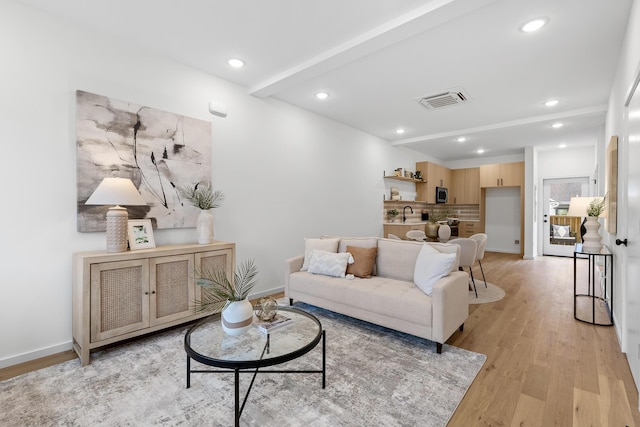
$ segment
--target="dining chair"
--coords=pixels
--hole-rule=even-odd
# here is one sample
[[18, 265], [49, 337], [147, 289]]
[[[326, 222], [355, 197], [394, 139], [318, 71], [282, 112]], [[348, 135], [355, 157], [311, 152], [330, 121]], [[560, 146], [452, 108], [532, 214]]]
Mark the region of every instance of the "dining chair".
[[484, 283], [487, 288], [487, 283], [483, 269], [482, 264], [482, 260], [484, 257], [488, 236], [484, 233], [478, 233], [471, 236], [469, 238], [476, 240], [477, 244], [478, 244], [476, 258], [480, 266], [481, 271]]
[[426, 237], [427, 237], [425, 232], [421, 230], [410, 230], [406, 233], [406, 237], [411, 240], [421, 241], [421, 242], [425, 241]]
[[446, 242], [449, 244], [455, 244], [460, 246], [460, 255], [459, 270], [464, 271], [464, 267], [468, 267], [471, 281], [476, 297], [478, 297], [477, 290], [475, 282], [473, 275], [472, 268], [476, 261], [477, 247], [478, 245], [476, 240], [469, 238], [456, 238]]

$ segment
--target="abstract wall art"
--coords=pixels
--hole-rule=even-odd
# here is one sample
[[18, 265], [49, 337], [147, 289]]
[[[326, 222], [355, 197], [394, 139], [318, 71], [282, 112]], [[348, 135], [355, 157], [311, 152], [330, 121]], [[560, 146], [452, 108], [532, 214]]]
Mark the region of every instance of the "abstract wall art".
[[78, 90], [76, 96], [77, 189], [78, 232], [105, 231], [105, 216], [108, 206], [85, 206], [85, 202], [105, 176], [112, 176], [130, 178], [148, 205], [128, 207], [129, 218], [150, 219], [155, 229], [195, 227], [199, 210], [181, 198], [178, 189], [182, 186], [211, 181], [211, 126], [210, 122], [134, 104]]

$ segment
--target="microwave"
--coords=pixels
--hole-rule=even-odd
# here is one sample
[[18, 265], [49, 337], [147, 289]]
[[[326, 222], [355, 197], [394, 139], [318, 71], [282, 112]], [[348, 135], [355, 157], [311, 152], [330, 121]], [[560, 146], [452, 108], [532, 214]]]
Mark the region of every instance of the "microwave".
[[448, 201], [448, 189], [444, 187], [436, 187], [436, 203], [447, 203]]

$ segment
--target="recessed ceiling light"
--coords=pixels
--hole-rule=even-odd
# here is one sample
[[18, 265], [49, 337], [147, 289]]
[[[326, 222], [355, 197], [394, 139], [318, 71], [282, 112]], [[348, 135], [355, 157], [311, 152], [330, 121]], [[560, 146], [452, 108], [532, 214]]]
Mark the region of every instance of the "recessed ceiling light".
[[466, 141], [466, 137], [460, 137], [456, 140], [461, 143]]
[[562, 143], [558, 145], [558, 148], [566, 148], [567, 146], [567, 144], [563, 143]]
[[475, 151], [477, 152], [475, 153], [480, 154], [482, 154], [486, 151], [483, 149], [479, 149]]
[[244, 67], [245, 63], [243, 60], [236, 58], [232, 58], [228, 60], [228, 63], [231, 67], [236, 68], [240, 68]]
[[404, 134], [405, 133], [405, 129], [401, 128], [397, 128], [399, 129], [396, 129], [396, 133], [400, 135]]
[[329, 96], [330, 95], [326, 92], [319, 92], [315, 95], [318, 99], [322, 100], [327, 99]]
[[550, 126], [555, 129], [556, 129], [560, 128], [564, 126], [564, 124], [560, 122], [556, 122], [558, 123], [554, 123]]
[[557, 105], [559, 102], [559, 100], [555, 99], [551, 99], [549, 100], [544, 102], [544, 105], [548, 107], [552, 107]]
[[548, 19], [546, 18], [536, 18], [524, 24], [520, 29], [524, 32], [534, 32], [540, 29], [548, 23]]

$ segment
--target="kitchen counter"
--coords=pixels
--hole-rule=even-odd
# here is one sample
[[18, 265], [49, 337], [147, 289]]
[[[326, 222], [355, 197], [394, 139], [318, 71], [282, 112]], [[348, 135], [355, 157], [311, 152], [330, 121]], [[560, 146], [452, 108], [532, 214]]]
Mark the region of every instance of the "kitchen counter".
[[400, 225], [405, 226], [420, 225], [424, 225], [428, 222], [426, 221], [409, 221], [402, 223], [404, 222], [398, 221], [394, 222], [390, 222], [386, 221], [388, 222], [383, 222], [383, 225]]

